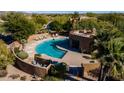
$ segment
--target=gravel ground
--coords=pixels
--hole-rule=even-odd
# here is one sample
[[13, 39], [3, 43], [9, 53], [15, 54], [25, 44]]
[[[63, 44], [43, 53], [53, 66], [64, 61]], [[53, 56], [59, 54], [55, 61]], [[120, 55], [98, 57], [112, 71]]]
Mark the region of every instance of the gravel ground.
[[[25, 77], [26, 79], [24, 80], [28, 81], [32, 80], [32, 75], [26, 73], [15, 67], [11, 65], [10, 64], [7, 68], [8, 73], [6, 77], [0, 77], [0, 81], [20, 81], [21, 76], [22, 78]], [[12, 76], [17, 76], [17, 78], [13, 79]]]

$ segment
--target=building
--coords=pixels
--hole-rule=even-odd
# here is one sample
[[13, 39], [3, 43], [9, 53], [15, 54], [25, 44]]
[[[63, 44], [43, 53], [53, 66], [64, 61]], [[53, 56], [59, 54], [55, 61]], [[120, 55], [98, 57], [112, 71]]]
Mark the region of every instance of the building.
[[71, 31], [69, 35], [69, 38], [70, 42], [69, 40], [70, 46], [70, 47], [75, 48], [80, 50], [80, 52], [82, 52], [89, 53], [91, 50], [91, 43], [93, 42], [93, 38], [95, 34], [96, 30], [94, 27], [92, 30], [84, 30], [86, 29], [77, 31]]

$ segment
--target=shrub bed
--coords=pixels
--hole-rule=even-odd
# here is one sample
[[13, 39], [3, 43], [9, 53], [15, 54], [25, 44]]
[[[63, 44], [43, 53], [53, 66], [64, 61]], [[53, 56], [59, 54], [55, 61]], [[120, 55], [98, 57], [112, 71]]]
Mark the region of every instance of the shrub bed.
[[17, 56], [22, 59], [26, 59], [28, 57], [28, 53], [27, 53], [24, 51], [19, 51], [21, 52], [17, 53]]

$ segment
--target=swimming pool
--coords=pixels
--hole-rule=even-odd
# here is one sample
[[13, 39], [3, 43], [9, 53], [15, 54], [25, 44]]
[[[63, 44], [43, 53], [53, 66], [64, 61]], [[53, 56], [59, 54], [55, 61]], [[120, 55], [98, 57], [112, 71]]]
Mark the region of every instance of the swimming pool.
[[53, 39], [45, 41], [37, 45], [35, 48], [36, 53], [41, 54], [45, 54], [52, 57], [56, 58], [60, 58], [60, 59], [65, 55], [67, 51], [63, 50], [60, 49], [55, 46], [57, 45], [59, 46], [63, 45], [67, 46], [68, 44], [68, 39], [64, 39], [66, 38], [62, 39]]

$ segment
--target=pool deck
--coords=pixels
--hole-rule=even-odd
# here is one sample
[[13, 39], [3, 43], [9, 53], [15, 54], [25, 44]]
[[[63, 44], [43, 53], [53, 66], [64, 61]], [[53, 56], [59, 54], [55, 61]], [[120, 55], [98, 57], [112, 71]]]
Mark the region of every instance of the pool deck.
[[[83, 54], [78, 52], [72, 51], [62, 48], [58, 46], [57, 47], [59, 48], [67, 51], [67, 52], [62, 59], [50, 57], [50, 56], [43, 54], [42, 55], [43, 58], [45, 59], [49, 59], [53, 61], [64, 62], [68, 64], [69, 66], [74, 67], [80, 67], [82, 62], [83, 63], [85, 64], [86, 63], [90, 63], [90, 61], [98, 62], [97, 61], [97, 60], [88, 59], [83, 57], [84, 56], [89, 56], [91, 55]], [[28, 59], [26, 59], [26, 60], [28, 63], [30, 59], [30, 63], [33, 59], [34, 58], [34, 54], [36, 54], [35, 49], [36, 46], [41, 43], [47, 40], [53, 39], [52, 37], [49, 37], [46, 39], [36, 41], [32, 41], [26, 44], [25, 43], [25, 48], [24, 49], [29, 55]], [[56, 39], [65, 38], [67, 37], [59, 36], [55, 38]]]

